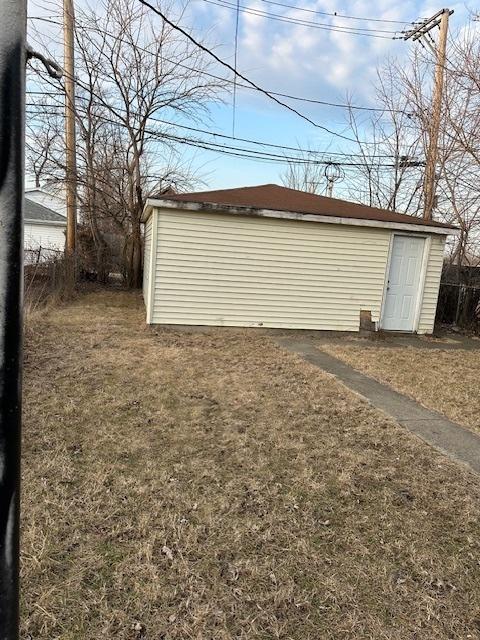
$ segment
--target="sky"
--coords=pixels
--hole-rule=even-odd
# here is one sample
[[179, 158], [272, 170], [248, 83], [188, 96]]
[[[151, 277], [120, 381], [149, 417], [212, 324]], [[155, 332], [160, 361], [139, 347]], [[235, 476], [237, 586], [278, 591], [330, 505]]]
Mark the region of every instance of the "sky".
[[[347, 99], [353, 104], [372, 107], [378, 106], [375, 95], [375, 81], [378, 67], [390, 56], [406, 62], [415, 44], [391, 37], [399, 34], [389, 32], [406, 28], [413, 21], [433, 15], [442, 7], [432, 2], [385, 0], [378, 0], [374, 3], [361, 0], [275, 0], [298, 8], [289, 8], [261, 0], [240, 0], [240, 5], [247, 10], [239, 12], [237, 56], [237, 70], [264, 89], [316, 100], [345, 103]], [[260, 93], [239, 88], [237, 92], [235, 115], [235, 133], [236, 137], [267, 141], [277, 144], [314, 149], [330, 153], [350, 151], [352, 144], [307, 122]], [[184, 149], [185, 156], [193, 162], [204, 182], [204, 188], [225, 188], [274, 182], [280, 183], [285, 166], [226, 156], [205, 151]], [[212, 48], [219, 57], [230, 64], [234, 64], [236, 19], [236, 10], [216, 4], [225, 0], [190, 0], [184, 7], [180, 24]], [[348, 135], [345, 109], [299, 102], [280, 98], [316, 123], [337, 133]], [[224, 94], [224, 103], [210, 105], [210, 119], [205, 122], [206, 128], [231, 136], [233, 112], [231, 95]], [[29, 0], [29, 16], [61, 15], [60, 0]], [[450, 20], [452, 34], [469, 20], [469, 8], [461, 2], [449, 6], [456, 11]], [[259, 11], [316, 23], [317, 27], [296, 25], [255, 15]], [[324, 25], [342, 28], [357, 28], [381, 30], [379, 38], [324, 29]], [[368, 18], [377, 20], [352, 20], [301, 11], [299, 7], [310, 10]], [[44, 42], [48, 44], [51, 25], [31, 20], [37, 31], [46, 34]], [[234, 76], [215, 62], [214, 72], [226, 77]], [[236, 0], [226, 0], [230, 4], [236, 5]], [[95, 6], [95, 0], [90, 0], [90, 6]], [[178, 6], [170, 10], [173, 16]], [[404, 25], [386, 21], [398, 21]]]

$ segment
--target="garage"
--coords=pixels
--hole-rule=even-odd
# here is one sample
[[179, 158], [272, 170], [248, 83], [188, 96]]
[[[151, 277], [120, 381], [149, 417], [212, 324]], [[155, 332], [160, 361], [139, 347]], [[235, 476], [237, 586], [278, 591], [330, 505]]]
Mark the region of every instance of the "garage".
[[361, 328], [428, 334], [433, 331], [446, 237], [457, 232], [454, 227], [438, 222], [299, 191], [273, 184], [231, 189], [181, 194], [167, 193], [148, 200], [143, 213], [144, 233], [144, 271], [143, 288], [147, 324], [218, 326], [357, 331]]

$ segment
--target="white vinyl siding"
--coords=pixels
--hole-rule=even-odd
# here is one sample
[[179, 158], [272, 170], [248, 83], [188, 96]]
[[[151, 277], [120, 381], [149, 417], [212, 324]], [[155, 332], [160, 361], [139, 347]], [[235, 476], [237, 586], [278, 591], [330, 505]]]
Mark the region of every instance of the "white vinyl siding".
[[440, 237], [432, 236], [430, 246], [422, 301], [418, 329], [418, 333], [425, 333], [429, 334], [433, 332], [442, 270], [444, 253], [445, 237]]
[[[224, 214], [154, 209], [145, 226], [145, 270], [149, 264], [148, 275], [144, 276], [144, 293], [147, 309], [147, 323], [166, 324], [231, 326], [260, 326], [270, 328], [286, 328], [358, 331], [360, 310], [370, 310], [374, 322], [379, 322], [386, 278], [389, 252], [393, 230], [387, 229]], [[428, 244], [424, 287], [420, 304], [418, 333], [432, 333], [443, 258], [444, 238], [432, 235]]]
[[24, 226], [24, 245], [25, 249], [37, 250], [40, 248], [47, 250], [64, 251], [66, 238], [65, 234], [66, 228], [66, 224], [52, 224], [30, 223], [26, 222]]
[[151, 268], [152, 242], [152, 224], [153, 216], [150, 216], [144, 226], [144, 252], [143, 275], [143, 295], [145, 303], [148, 305], [147, 299], [148, 297]]
[[158, 227], [158, 238], [155, 265], [155, 282], [151, 322], [166, 324], [250, 326], [358, 331], [360, 309], [370, 310], [374, 321], [379, 320], [391, 234], [390, 230], [373, 228], [200, 212], [174, 212], [160, 209], [154, 212]]

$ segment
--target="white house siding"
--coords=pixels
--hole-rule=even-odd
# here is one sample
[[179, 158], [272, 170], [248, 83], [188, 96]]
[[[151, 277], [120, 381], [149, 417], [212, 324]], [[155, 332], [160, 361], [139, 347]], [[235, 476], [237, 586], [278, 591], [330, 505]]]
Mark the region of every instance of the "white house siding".
[[153, 218], [151, 215], [144, 225], [144, 258], [143, 281], [143, 296], [146, 304], [148, 307], [148, 296], [150, 279], [151, 267], [152, 243], [152, 222]]
[[254, 326], [332, 330], [358, 330], [360, 309], [370, 310], [374, 321], [379, 321], [391, 232], [384, 229], [228, 215], [157, 210], [158, 240], [155, 261], [155, 277], [154, 298], [149, 321], [153, 323], [240, 326]]
[[[370, 310], [374, 321], [379, 323], [392, 230], [378, 228], [294, 221], [278, 219], [165, 210], [156, 209], [145, 225], [145, 265], [153, 261], [147, 272], [156, 274], [150, 288], [152, 300], [147, 306], [149, 323], [198, 325], [251, 326], [358, 331], [360, 310]], [[420, 306], [418, 333], [431, 333], [433, 329], [443, 259], [444, 237], [432, 235], [427, 245], [428, 255], [423, 297]]]
[[30, 223], [26, 222], [24, 226], [24, 245], [25, 249], [29, 249], [36, 250], [40, 248], [47, 250], [64, 251], [65, 245], [65, 235], [66, 225], [62, 223], [60, 224], [54, 224]]
[[433, 333], [434, 325], [443, 262], [445, 242], [445, 236], [432, 236], [431, 241], [424, 287], [423, 298], [420, 315], [418, 329], [418, 333]]

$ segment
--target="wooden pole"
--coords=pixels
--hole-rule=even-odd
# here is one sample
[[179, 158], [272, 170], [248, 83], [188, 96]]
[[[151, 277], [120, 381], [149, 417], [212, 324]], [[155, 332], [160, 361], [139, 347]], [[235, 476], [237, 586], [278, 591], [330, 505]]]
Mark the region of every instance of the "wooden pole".
[[27, 4], [25, 0], [0, 0], [0, 257], [0, 640], [17, 640], [19, 631], [19, 525], [21, 414], [21, 377], [23, 286], [23, 236], [25, 80], [26, 48], [25, 40]]
[[436, 184], [436, 168], [438, 153], [438, 140], [440, 127], [445, 65], [446, 61], [446, 48], [449, 17], [450, 13], [449, 9], [443, 9], [440, 21], [440, 31], [438, 44], [436, 50], [436, 62], [431, 122], [429, 129], [429, 137], [424, 180], [424, 218], [428, 220], [432, 220], [432, 214], [434, 203]]
[[74, 57], [74, 13], [73, 0], [64, 0], [64, 66], [65, 88], [65, 130], [66, 152], [66, 207], [67, 217], [66, 250], [68, 256], [73, 256], [75, 252], [76, 240], [76, 217], [77, 202], [76, 191], [77, 187], [76, 174], [76, 139], [75, 116], [75, 80]]

